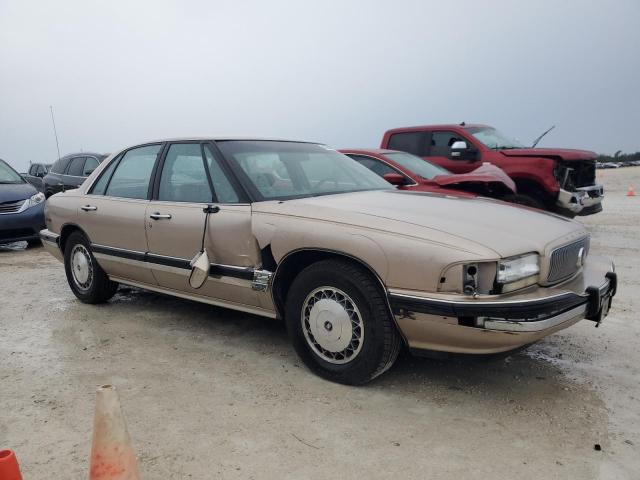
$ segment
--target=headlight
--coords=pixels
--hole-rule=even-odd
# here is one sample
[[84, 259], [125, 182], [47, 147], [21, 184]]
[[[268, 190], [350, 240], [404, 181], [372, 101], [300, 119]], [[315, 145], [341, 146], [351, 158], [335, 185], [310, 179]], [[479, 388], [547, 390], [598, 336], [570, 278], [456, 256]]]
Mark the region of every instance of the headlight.
[[28, 201], [29, 202], [26, 208], [30, 208], [35, 206], [45, 201], [45, 196], [43, 193], [39, 192], [38, 193], [32, 196]]
[[505, 259], [499, 261], [497, 275], [496, 279], [498, 283], [505, 284], [515, 282], [519, 280], [537, 275], [540, 271], [539, 264], [539, 256], [535, 254], [522, 255], [522, 256]]

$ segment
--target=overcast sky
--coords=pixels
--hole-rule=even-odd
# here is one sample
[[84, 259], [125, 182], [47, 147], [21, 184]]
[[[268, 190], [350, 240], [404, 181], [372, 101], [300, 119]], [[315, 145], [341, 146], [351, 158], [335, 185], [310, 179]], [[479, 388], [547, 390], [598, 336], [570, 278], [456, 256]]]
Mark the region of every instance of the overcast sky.
[[459, 1], [275, 1], [52, 1], [0, 0], [0, 156], [22, 171], [30, 161], [53, 161], [57, 156], [48, 105], [53, 104], [62, 154], [86, 150], [109, 152], [128, 145], [162, 137], [212, 133], [271, 136], [321, 141], [336, 147], [378, 146], [383, 132], [390, 127], [462, 121], [488, 123], [528, 144], [552, 123], [558, 126], [540, 145], [584, 148], [606, 153], [640, 150], [640, 0], [518, 1], [481, 0]]

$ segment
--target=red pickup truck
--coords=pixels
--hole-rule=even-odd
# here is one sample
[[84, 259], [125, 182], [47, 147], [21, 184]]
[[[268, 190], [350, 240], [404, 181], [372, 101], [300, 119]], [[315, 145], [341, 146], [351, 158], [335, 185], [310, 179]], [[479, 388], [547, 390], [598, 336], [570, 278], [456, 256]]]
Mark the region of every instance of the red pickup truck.
[[477, 124], [467, 124], [463, 123], [456, 125], [433, 125], [392, 129], [385, 132], [380, 148], [405, 151], [419, 156], [456, 173], [466, 173], [478, 168], [484, 161], [498, 166], [516, 182], [517, 192], [505, 200], [555, 212], [569, 217], [594, 214], [602, 210], [603, 186], [596, 183], [595, 173], [596, 153], [582, 150], [539, 148], [529, 148], [503, 135], [493, 127]]

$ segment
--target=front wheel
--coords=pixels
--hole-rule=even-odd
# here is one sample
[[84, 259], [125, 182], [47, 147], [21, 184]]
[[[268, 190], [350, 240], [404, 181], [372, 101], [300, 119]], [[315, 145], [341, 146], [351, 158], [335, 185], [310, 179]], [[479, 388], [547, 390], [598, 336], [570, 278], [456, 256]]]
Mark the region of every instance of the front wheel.
[[107, 301], [116, 293], [118, 286], [116, 282], [111, 281], [96, 261], [90, 249], [90, 243], [85, 235], [79, 231], [71, 233], [66, 242], [64, 253], [64, 260], [65, 270], [68, 282], [73, 292], [82, 302], [92, 304], [101, 303]]
[[285, 318], [288, 332], [296, 352], [310, 369], [321, 377], [340, 383], [352, 385], [364, 384], [385, 372], [395, 361], [401, 347], [401, 338], [392, 319], [381, 289], [369, 272], [354, 264], [341, 260], [324, 260], [305, 268], [295, 279], [287, 296]]

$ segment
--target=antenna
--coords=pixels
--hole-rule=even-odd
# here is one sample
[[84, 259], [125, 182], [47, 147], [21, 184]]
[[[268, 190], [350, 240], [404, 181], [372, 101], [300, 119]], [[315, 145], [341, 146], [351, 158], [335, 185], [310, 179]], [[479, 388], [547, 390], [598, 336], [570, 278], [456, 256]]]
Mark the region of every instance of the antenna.
[[53, 127], [57, 150], [58, 155], [58, 159], [60, 159], [60, 154], [58, 138], [56, 128], [54, 117], [53, 108], [54, 107], [50, 106], [50, 109]]

